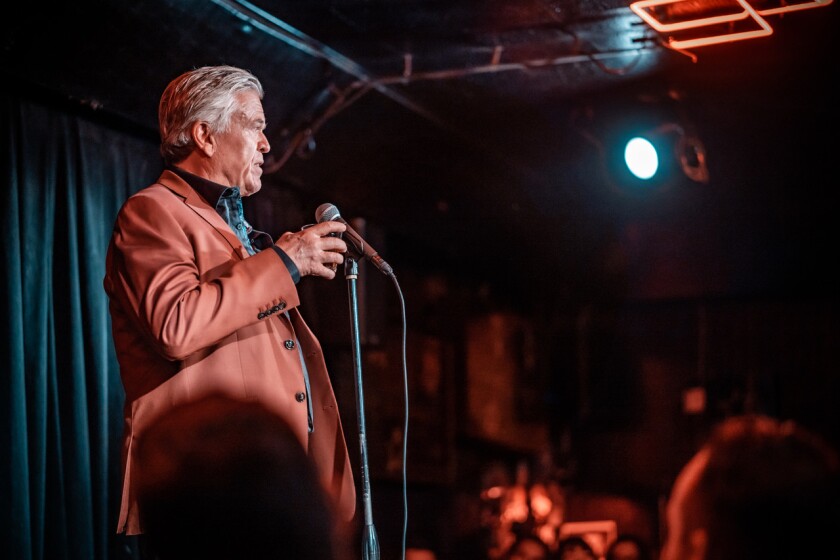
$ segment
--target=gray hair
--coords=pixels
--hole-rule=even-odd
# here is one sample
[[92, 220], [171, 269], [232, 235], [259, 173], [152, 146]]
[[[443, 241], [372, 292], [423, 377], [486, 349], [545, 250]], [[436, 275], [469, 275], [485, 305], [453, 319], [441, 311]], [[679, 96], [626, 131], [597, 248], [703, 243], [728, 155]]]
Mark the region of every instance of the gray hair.
[[184, 73], [170, 82], [161, 96], [158, 113], [161, 142], [160, 151], [166, 164], [175, 164], [184, 160], [194, 148], [190, 129], [195, 122], [206, 122], [214, 132], [223, 132], [227, 130], [234, 112], [237, 106], [235, 97], [238, 92], [246, 90], [256, 91], [262, 100], [264, 91], [259, 80], [249, 71], [234, 67], [221, 65], [201, 67]]

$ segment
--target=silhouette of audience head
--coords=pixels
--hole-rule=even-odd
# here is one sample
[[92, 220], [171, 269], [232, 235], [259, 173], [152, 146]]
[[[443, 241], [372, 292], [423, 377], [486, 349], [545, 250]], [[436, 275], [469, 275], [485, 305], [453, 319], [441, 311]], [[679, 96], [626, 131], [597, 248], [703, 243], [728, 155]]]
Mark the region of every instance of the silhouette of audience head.
[[536, 536], [529, 534], [519, 535], [506, 553], [506, 560], [548, 560], [550, 557], [550, 547]]
[[559, 540], [556, 556], [557, 560], [596, 560], [597, 557], [591, 545], [582, 537], [578, 535], [572, 535]]
[[838, 518], [838, 454], [822, 438], [791, 421], [781, 421], [761, 415], [744, 415], [727, 419], [716, 426], [707, 442], [685, 465], [675, 481], [666, 510], [666, 536], [660, 560], [743, 560], [777, 558], [824, 558]]
[[247, 558], [251, 560], [288, 558], [298, 560], [335, 560], [344, 558], [333, 512], [308, 456], [285, 420], [254, 401], [244, 402], [221, 396], [212, 396], [175, 407], [163, 415], [136, 441], [141, 467], [137, 488], [144, 533], [159, 560]]
[[648, 545], [644, 540], [637, 536], [629, 534], [619, 534], [617, 538], [610, 543], [605, 554], [605, 560], [651, 560], [652, 556]]

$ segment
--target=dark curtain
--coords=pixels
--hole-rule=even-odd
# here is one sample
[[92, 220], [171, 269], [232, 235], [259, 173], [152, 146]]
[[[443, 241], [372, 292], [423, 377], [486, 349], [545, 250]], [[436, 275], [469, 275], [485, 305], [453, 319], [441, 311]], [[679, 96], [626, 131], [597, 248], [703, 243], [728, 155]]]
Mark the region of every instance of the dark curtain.
[[102, 285], [106, 249], [116, 212], [128, 196], [154, 179], [161, 168], [154, 136], [98, 118], [95, 113], [30, 96], [17, 97], [4, 94], [3, 98], [3, 160], [2, 225], [5, 237], [2, 250], [2, 356], [4, 373], [1, 385], [3, 461], [2, 512], [2, 553], [13, 560], [122, 558], [135, 554], [135, 543], [115, 534], [119, 499], [120, 440], [124, 397], [111, 337], [107, 300]]

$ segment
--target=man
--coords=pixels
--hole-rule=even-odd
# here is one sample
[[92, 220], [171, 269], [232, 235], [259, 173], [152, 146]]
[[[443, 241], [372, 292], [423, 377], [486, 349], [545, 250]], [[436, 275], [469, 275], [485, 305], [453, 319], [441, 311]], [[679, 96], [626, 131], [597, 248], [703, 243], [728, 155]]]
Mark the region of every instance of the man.
[[838, 516], [838, 454], [818, 437], [790, 421], [782, 422], [768, 417], [748, 415], [729, 418], [716, 427], [710, 439], [684, 467], [675, 481], [666, 511], [666, 537], [659, 560], [740, 560], [782, 558], [821, 558], [830, 550]]
[[159, 103], [160, 148], [166, 167], [156, 182], [129, 198], [118, 214], [107, 256], [104, 288], [109, 297], [113, 334], [125, 395], [122, 500], [117, 531], [132, 535], [142, 533], [135, 486], [136, 473], [145, 466], [138, 462], [133, 443], [156, 418], [173, 406], [219, 393], [238, 399], [258, 401], [287, 420], [314, 463], [340, 519], [349, 521], [355, 513], [356, 493], [338, 409], [319, 342], [301, 317], [296, 282], [309, 275], [332, 279], [348, 247], [338, 236], [346, 226], [331, 220], [299, 231], [284, 233], [275, 243], [267, 234], [254, 230], [243, 217], [241, 198], [259, 192], [264, 156], [271, 148], [264, 132], [263, 89], [257, 78], [243, 69], [226, 66], [196, 68], [174, 79], [165, 90]]

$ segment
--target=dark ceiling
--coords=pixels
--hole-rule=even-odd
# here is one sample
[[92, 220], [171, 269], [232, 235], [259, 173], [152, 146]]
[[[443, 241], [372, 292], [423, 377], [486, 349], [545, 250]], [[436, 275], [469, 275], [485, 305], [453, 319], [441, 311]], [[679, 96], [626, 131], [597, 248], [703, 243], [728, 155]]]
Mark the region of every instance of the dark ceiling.
[[[520, 279], [571, 297], [615, 293], [644, 298], [813, 288], [829, 284], [824, 249], [833, 253], [829, 193], [837, 110], [837, 7], [833, 5], [767, 18], [776, 30], [772, 36], [680, 52], [663, 47], [663, 40], [628, 9], [628, 0], [379, 0], [254, 0], [137, 0], [129, 3], [83, 0], [47, 8], [38, 4], [18, 4], [19, 15], [7, 18], [3, 50], [7, 68], [19, 86], [34, 86], [154, 134], [158, 96], [170, 79], [193, 66], [224, 63], [250, 68], [263, 82], [272, 149], [263, 182], [293, 188], [314, 208], [326, 200], [337, 205], [346, 218], [360, 217], [389, 234], [381, 252], [392, 265], [475, 273], [476, 277]], [[702, 142], [711, 179], [703, 184], [678, 173], [665, 187], [637, 195], [626, 191], [607, 163], [612, 132], [638, 118], [675, 123]]]

